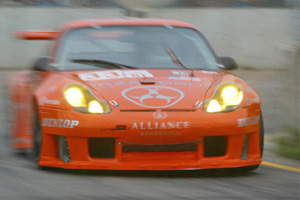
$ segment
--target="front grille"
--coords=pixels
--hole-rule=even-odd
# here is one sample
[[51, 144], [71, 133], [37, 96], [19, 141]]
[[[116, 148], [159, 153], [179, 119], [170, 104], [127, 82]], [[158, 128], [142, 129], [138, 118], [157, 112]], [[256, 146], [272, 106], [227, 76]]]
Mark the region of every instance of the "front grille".
[[120, 112], [156, 112], [156, 110], [120, 110]]
[[115, 156], [115, 138], [90, 138], [89, 141], [89, 153], [91, 157], [96, 158], [114, 158]]
[[[157, 112], [157, 110], [120, 110], [120, 112]], [[196, 112], [196, 111], [195, 109], [191, 110], [163, 110], [165, 109], [161, 110], [161, 112]]]
[[207, 157], [211, 157], [222, 156], [226, 154], [227, 145], [227, 141], [225, 136], [206, 136], [208, 137], [204, 137], [204, 156]]
[[183, 144], [177, 144], [159, 145], [124, 145], [122, 148], [123, 153], [127, 153], [140, 152], [144, 153], [149, 152], [177, 152], [196, 151], [197, 149], [197, 143], [187, 143]]

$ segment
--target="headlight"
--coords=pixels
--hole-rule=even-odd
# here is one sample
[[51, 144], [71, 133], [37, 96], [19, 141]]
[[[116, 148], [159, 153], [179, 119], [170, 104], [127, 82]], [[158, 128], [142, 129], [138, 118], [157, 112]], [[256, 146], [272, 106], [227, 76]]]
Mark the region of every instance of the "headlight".
[[212, 113], [217, 112], [230, 111], [235, 110], [242, 101], [243, 99], [243, 92], [240, 87], [232, 83], [227, 83], [218, 87], [215, 92], [213, 96], [213, 97], [208, 100], [205, 101], [205, 103], [204, 107], [207, 112]]
[[84, 107], [86, 104], [85, 99], [83, 95], [83, 94], [79, 88], [71, 88], [73, 87], [69, 88], [65, 91], [65, 97], [67, 101], [71, 106], [76, 107]]
[[92, 92], [90, 90], [83, 86], [78, 84], [73, 84], [68, 86], [67, 86], [64, 91], [64, 96], [67, 102], [73, 107], [75, 111], [86, 113], [106, 113], [110, 112], [110, 108], [107, 102], [103, 100], [100, 100], [94, 96]]
[[95, 100], [91, 101], [88, 105], [88, 111], [91, 113], [103, 113], [103, 107], [96, 101]]

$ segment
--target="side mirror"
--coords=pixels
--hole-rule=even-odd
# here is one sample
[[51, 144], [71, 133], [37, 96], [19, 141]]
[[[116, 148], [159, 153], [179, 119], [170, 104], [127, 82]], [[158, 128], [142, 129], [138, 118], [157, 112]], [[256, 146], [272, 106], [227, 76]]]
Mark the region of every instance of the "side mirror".
[[42, 71], [48, 71], [46, 70], [48, 65], [49, 57], [41, 57], [39, 58], [34, 62], [33, 66], [33, 70]]
[[220, 57], [220, 59], [223, 65], [224, 65], [224, 69], [229, 70], [237, 69], [238, 67], [238, 65], [234, 59], [230, 57]]

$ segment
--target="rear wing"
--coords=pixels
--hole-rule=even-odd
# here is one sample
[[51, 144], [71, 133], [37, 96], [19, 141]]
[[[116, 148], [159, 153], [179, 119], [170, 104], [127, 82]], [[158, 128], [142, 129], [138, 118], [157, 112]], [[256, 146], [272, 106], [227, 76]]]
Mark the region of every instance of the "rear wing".
[[53, 40], [57, 38], [60, 32], [58, 31], [17, 31], [16, 33], [15, 31], [15, 36], [20, 39], [29, 40]]

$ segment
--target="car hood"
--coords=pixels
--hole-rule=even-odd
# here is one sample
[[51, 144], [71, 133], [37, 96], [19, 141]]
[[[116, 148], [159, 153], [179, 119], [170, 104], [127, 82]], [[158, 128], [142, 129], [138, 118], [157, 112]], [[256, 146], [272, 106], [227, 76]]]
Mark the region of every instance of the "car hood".
[[225, 72], [209, 71], [170, 70], [144, 70], [108, 70], [94, 71], [66, 72], [81, 82], [89, 87], [95, 94], [99, 98], [105, 99], [109, 103], [111, 107], [118, 107], [124, 110], [149, 110], [158, 109], [169, 110], [194, 109], [202, 104], [208, 88]]

